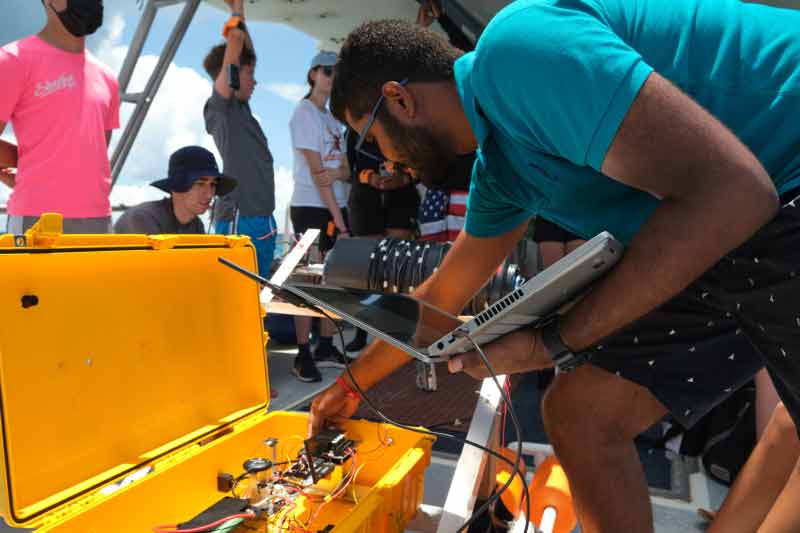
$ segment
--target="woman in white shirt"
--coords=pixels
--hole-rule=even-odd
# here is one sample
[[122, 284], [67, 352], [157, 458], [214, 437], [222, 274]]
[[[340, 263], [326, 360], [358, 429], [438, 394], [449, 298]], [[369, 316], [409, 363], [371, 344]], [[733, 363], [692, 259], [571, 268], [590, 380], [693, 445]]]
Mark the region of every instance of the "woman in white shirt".
[[[349, 235], [346, 205], [350, 174], [347, 166], [343, 141], [344, 126], [334, 118], [327, 107], [332, 85], [333, 66], [338, 56], [332, 52], [321, 51], [312, 60], [307, 78], [311, 88], [308, 94], [298, 104], [290, 121], [290, 128], [294, 159], [293, 171], [294, 187], [290, 208], [290, 215], [295, 233], [302, 233], [311, 228], [320, 229], [319, 248], [324, 253], [332, 247], [337, 237]], [[335, 327], [329, 320], [322, 320], [319, 343], [312, 356], [309, 346], [311, 319], [307, 317], [295, 317], [295, 323], [298, 345], [298, 353], [292, 371], [300, 380], [310, 382], [321, 381], [321, 376], [316, 366], [344, 368], [344, 356], [332, 343], [332, 337]]]

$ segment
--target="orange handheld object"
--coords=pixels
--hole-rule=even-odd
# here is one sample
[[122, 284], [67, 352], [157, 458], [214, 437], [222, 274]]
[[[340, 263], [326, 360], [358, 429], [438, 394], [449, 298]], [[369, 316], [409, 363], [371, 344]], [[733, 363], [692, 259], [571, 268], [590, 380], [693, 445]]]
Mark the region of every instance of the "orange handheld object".
[[537, 524], [541, 531], [548, 533], [568, 533], [574, 530], [577, 523], [577, 518], [573, 505], [568, 480], [562, 467], [555, 456], [550, 456], [537, 468], [529, 489], [529, 493], [531, 501], [531, 520]]
[[242, 23], [242, 18], [238, 16], [231, 16], [226, 22], [223, 27], [222, 36], [227, 39], [229, 32], [233, 29], [239, 27]]
[[335, 223], [333, 221], [329, 221], [327, 225], [326, 231], [326, 235], [332, 238], [334, 234], [336, 229]]
[[371, 175], [375, 172], [370, 169], [363, 169], [359, 174], [359, 181], [360, 183], [369, 185], [370, 183], [370, 179]]
[[[517, 475], [506, 490], [502, 493], [500, 498], [503, 504], [512, 515], [517, 519], [523, 510], [522, 499], [524, 489], [521, 478]], [[495, 476], [497, 489], [501, 488], [507, 483], [513, 472], [513, 468], [508, 463], [498, 460], [496, 464], [496, 472]], [[512, 462], [516, 459], [516, 453], [508, 448], [503, 448], [497, 451]], [[526, 472], [524, 460], [520, 459], [520, 472], [523, 477]]]

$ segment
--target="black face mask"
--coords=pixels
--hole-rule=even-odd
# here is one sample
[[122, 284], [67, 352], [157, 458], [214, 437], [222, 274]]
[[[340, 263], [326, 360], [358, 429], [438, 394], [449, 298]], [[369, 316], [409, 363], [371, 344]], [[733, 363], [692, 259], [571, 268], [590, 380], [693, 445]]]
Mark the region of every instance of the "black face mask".
[[102, 25], [103, 19], [103, 5], [102, 0], [68, 0], [66, 9], [60, 12], [54, 11], [68, 32], [77, 37], [82, 37], [92, 34]]

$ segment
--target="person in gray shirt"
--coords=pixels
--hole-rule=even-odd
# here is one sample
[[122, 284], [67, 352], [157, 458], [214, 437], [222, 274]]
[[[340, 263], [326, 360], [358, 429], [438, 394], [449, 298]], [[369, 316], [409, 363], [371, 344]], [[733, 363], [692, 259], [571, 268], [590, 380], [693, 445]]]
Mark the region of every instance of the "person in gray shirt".
[[242, 0], [226, 0], [231, 8], [231, 17], [224, 27], [226, 42], [213, 47], [204, 60], [204, 67], [214, 83], [211, 95], [204, 107], [204, 117], [207, 132], [212, 136], [222, 158], [224, 172], [237, 180], [239, 186], [232, 194], [216, 202], [214, 213], [214, 232], [220, 234], [236, 233], [250, 236], [257, 252], [259, 274], [268, 278], [274, 255], [277, 227], [273, 214], [275, 206], [273, 159], [266, 136], [251, 112], [249, 101], [257, 84], [254, 75], [256, 57], [252, 42], [246, 30]]
[[151, 234], [205, 234], [205, 228], [199, 216], [207, 211], [214, 195], [224, 196], [236, 188], [236, 180], [220, 173], [214, 155], [204, 148], [197, 146], [189, 146], [180, 149], [172, 154], [169, 161], [168, 177], [151, 183], [155, 187], [170, 194], [170, 197], [143, 203], [127, 209], [114, 225], [114, 233]]

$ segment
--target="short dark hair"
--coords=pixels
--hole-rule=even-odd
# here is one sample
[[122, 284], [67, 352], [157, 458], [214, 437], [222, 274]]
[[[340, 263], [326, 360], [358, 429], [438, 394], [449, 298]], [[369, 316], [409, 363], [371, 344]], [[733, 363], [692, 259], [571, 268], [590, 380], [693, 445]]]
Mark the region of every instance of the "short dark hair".
[[363, 23], [350, 33], [343, 45], [336, 65], [331, 96], [331, 111], [338, 120], [345, 122], [345, 110], [358, 119], [369, 113], [379, 97], [382, 85], [387, 81], [400, 81], [407, 78], [411, 82], [426, 82], [449, 81], [454, 79], [453, 68], [455, 60], [463, 53], [432, 31], [410, 22], [399, 20], [381, 20]]
[[[226, 43], [222, 43], [212, 47], [203, 62], [204, 68], [212, 80], [216, 80], [222, 68], [226, 47]], [[256, 63], [256, 53], [248, 46], [244, 46], [241, 53], [239, 62], [241, 66], [252, 65]]]

